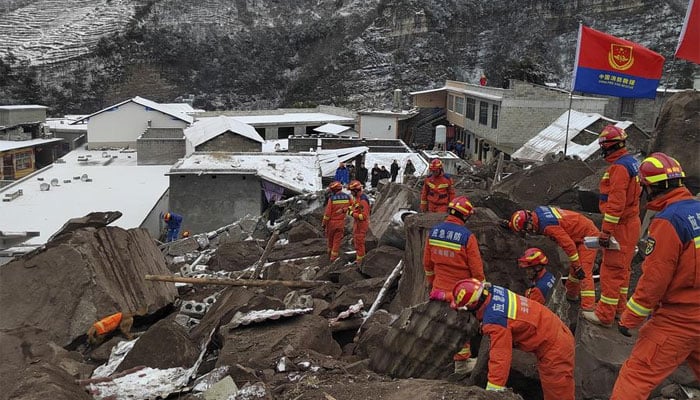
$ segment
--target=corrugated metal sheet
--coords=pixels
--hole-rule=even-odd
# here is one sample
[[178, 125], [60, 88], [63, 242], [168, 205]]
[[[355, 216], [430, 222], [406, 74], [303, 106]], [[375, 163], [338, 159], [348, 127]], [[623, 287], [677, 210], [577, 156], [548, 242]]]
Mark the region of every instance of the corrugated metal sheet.
[[314, 308], [305, 308], [303, 309], [266, 310], [257, 310], [244, 314], [240, 312], [236, 313], [228, 325], [228, 327], [232, 329], [242, 325], [246, 326], [254, 323], [258, 323], [267, 320], [276, 320], [285, 317], [285, 318], [298, 315], [310, 313]]
[[[547, 153], [557, 153], [564, 150], [564, 143], [566, 139], [566, 131], [568, 111], [562, 114], [556, 121], [541, 131], [511, 155], [512, 158], [521, 160], [532, 161], [542, 161]], [[572, 109], [569, 123], [567, 153], [568, 156], [577, 156], [584, 160], [589, 157], [597, 151], [599, 147], [595, 139], [590, 143], [586, 145], [577, 144], [572, 141], [577, 135], [601, 119], [621, 128], [625, 129], [633, 124], [629, 121], [616, 121], [605, 117], [596, 113], [583, 113]]]
[[194, 147], [196, 147], [228, 131], [242, 136], [263, 144], [264, 140], [252, 126], [241, 122], [231, 117], [222, 116], [214, 117], [201, 118], [188, 128], [184, 130], [184, 134]]

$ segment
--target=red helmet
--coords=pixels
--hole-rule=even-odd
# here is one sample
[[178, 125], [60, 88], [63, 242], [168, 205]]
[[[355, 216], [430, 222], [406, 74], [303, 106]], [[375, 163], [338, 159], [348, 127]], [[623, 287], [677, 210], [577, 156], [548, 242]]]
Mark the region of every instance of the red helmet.
[[167, 222], [171, 219], [171, 214], [168, 212], [166, 212], [163, 216], [164, 221]]
[[516, 232], [521, 232], [525, 230], [527, 226], [527, 224], [530, 220], [530, 212], [527, 210], [519, 210], [512, 214], [509, 222], [509, 226], [512, 231]]
[[430, 164], [429, 169], [431, 171], [439, 171], [443, 169], [443, 164], [441, 160], [439, 159], [433, 159]]
[[639, 176], [641, 184], [647, 186], [652, 185], [672, 179], [684, 178], [685, 174], [679, 162], [675, 159], [661, 152], [655, 152], [643, 160], [639, 168]]
[[182, 237], [184, 238], [188, 238], [190, 236], [190, 232], [187, 230], [186, 230], [182, 233]]
[[337, 181], [333, 181], [329, 186], [329, 189], [334, 192], [338, 192], [338, 191], [342, 190], [342, 186], [341, 182]]
[[449, 203], [448, 208], [450, 214], [458, 213], [464, 218], [465, 218], [475, 213], [474, 207], [470, 201], [466, 196], [460, 196], [455, 198]]
[[614, 125], [606, 125], [603, 129], [599, 135], [598, 142], [599, 146], [605, 148], [611, 147], [614, 145], [625, 141], [628, 137], [624, 129], [618, 127]]
[[453, 289], [453, 299], [450, 306], [455, 309], [465, 308], [471, 310], [475, 309], [484, 290], [484, 284], [478, 280], [473, 278], [469, 278], [457, 282]]
[[348, 189], [352, 191], [357, 190], [362, 190], [362, 186], [361, 182], [357, 180], [354, 180], [350, 182], [348, 186]]
[[548, 265], [548, 259], [542, 250], [538, 248], [528, 248], [518, 260], [518, 266], [521, 268], [525, 268], [532, 267], [540, 265]]

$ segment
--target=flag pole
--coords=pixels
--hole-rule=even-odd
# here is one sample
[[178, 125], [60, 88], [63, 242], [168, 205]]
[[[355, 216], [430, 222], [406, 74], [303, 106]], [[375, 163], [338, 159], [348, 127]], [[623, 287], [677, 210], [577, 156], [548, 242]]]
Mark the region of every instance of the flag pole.
[[578, 65], [578, 61], [580, 49], [581, 36], [582, 30], [582, 21], [579, 21], [578, 37], [577, 44], [574, 69], [572, 75], [572, 81], [570, 94], [569, 98], [569, 102], [567, 120], [565, 135], [564, 150], [564, 157], [566, 157], [568, 148], [568, 138], [572, 106], [574, 87], [575, 87], [576, 71]]
[[665, 102], [669, 84], [672, 77], [672, 72], [674, 71], [676, 63], [676, 57], [675, 54], [671, 62], [671, 66], [668, 72], [666, 83], [664, 86], [664, 90], [662, 94], [662, 98], [659, 102], [655, 120], [654, 125], [654, 131], [657, 128], [660, 117], [661, 111]]

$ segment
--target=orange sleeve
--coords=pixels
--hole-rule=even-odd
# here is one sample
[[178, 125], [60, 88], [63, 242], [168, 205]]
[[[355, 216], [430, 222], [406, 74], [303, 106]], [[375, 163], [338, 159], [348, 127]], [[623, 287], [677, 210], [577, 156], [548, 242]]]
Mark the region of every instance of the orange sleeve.
[[359, 199], [361, 200], [356, 200], [353, 207], [352, 217], [357, 220], [361, 221], [365, 221], [369, 220], [369, 213], [370, 207], [367, 201], [363, 199]]
[[483, 267], [483, 263], [480, 252], [477, 237], [472, 233], [468, 240], [466, 248], [468, 264], [470, 271], [472, 277], [481, 281], [485, 281], [485, 276]]
[[612, 165], [608, 170], [610, 189], [606, 203], [603, 212], [602, 230], [613, 234], [623, 213], [626, 203], [627, 190], [630, 183], [630, 177], [626, 168], [621, 165]]
[[488, 379], [487, 390], [503, 390], [508, 379], [512, 360], [512, 335], [510, 329], [504, 327], [496, 324], [487, 324], [482, 327], [483, 334], [490, 336], [490, 344], [488, 370]]
[[545, 235], [553, 239], [564, 251], [572, 263], [580, 264], [579, 256], [577, 247], [575, 243], [571, 238], [567, 232], [559, 225], [551, 225], [546, 227], [543, 231]]
[[525, 297], [529, 299], [537, 302], [541, 304], [545, 304], [546, 300], [543, 294], [540, 289], [536, 287], [532, 287], [532, 288], [527, 289], [525, 293]]
[[428, 208], [427, 203], [428, 205], [428, 198], [427, 200], [428, 192], [427, 178], [423, 181], [423, 186], [421, 191], [420, 206], [421, 211], [425, 212]]
[[448, 202], [452, 202], [452, 201], [455, 197], [454, 183], [452, 177], [448, 178], [449, 182], [448, 193]]
[[322, 223], [324, 224], [329, 220], [330, 220], [332, 213], [332, 208], [333, 208], [332, 204], [332, 200], [329, 198], [324, 212], [323, 219]]
[[434, 264], [433, 262], [429, 244], [429, 237], [426, 237], [426, 240], [424, 248], [423, 263], [426, 279], [432, 283], [435, 276], [434, 269]]
[[683, 246], [675, 230], [669, 221], [662, 219], [653, 219], [649, 229], [649, 240], [655, 240], [653, 251], [646, 257], [642, 265], [642, 273], [634, 293], [629, 300], [621, 318], [620, 325], [630, 328], [637, 328], [647, 318], [660, 302], [676, 272]]

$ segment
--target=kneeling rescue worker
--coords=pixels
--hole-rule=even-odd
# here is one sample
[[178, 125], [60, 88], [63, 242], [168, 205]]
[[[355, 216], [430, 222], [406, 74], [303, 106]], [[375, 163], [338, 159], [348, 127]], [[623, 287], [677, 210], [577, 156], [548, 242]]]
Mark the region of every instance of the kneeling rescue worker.
[[555, 283], [555, 276], [544, 268], [548, 263], [548, 259], [542, 250], [538, 248], [528, 248], [518, 260], [518, 267], [525, 269], [526, 274], [530, 284], [525, 293], [525, 297], [541, 304], [545, 304], [549, 294]]
[[453, 301], [451, 305], [454, 310], [472, 312], [481, 323], [483, 335], [490, 337], [490, 341], [487, 390], [504, 391], [511, 365], [513, 348], [536, 354], [538, 371], [545, 400], [574, 400], [575, 396], [574, 373], [574, 338], [564, 323], [545, 306], [518, 295], [508, 289], [474, 279], [467, 279], [457, 282], [453, 290]]

